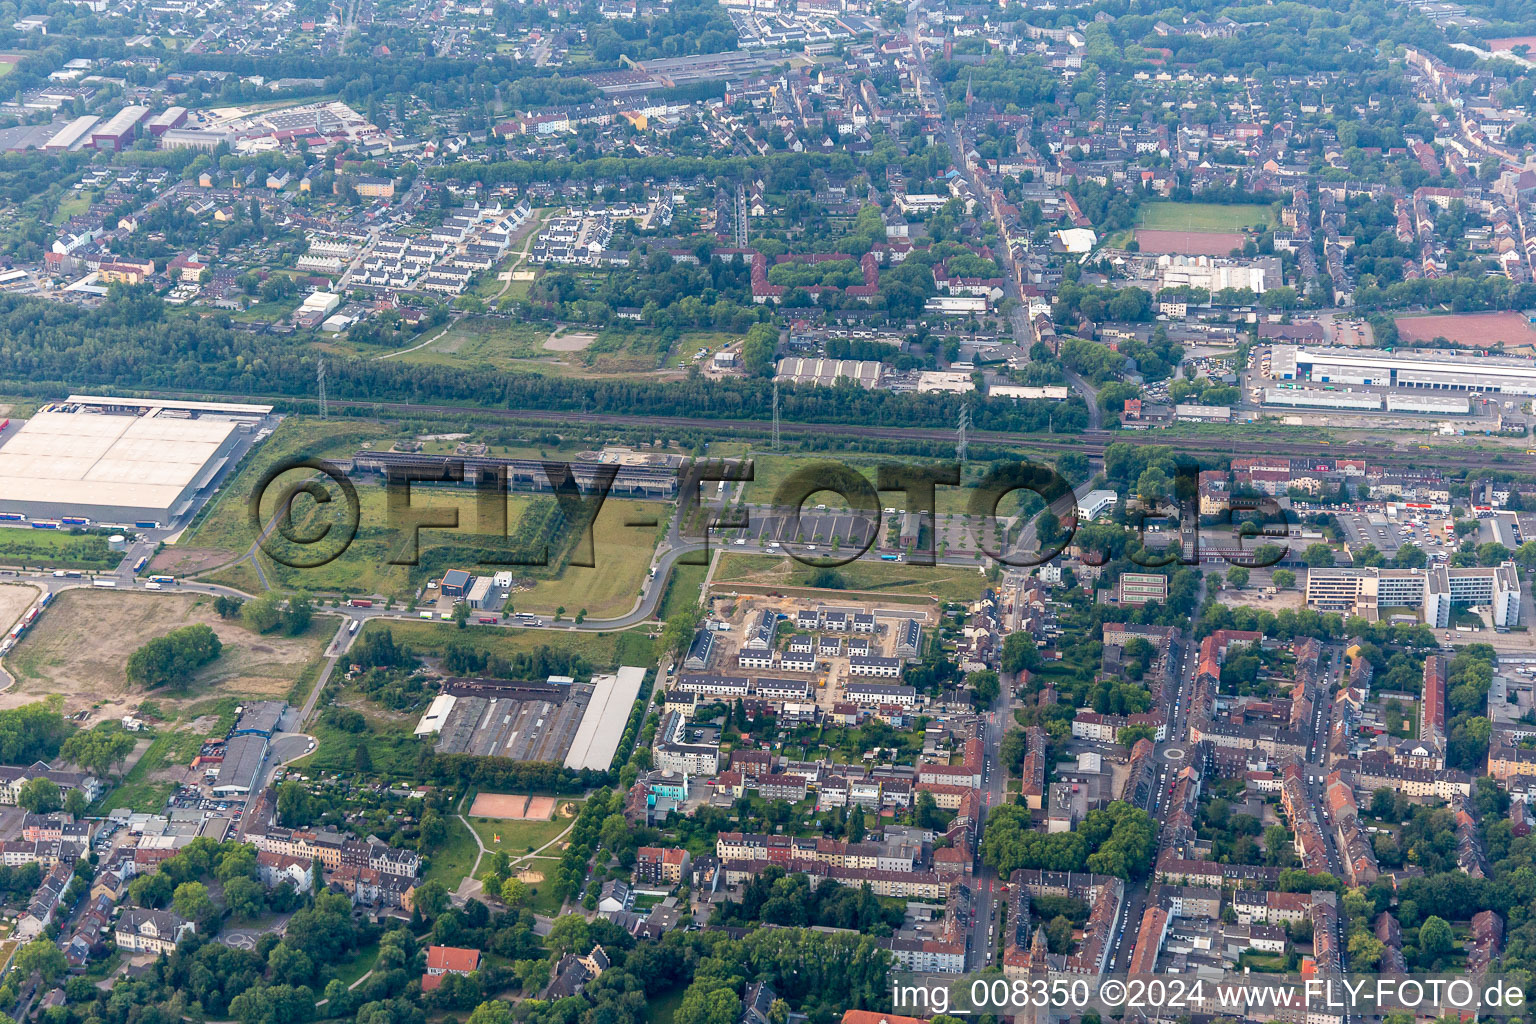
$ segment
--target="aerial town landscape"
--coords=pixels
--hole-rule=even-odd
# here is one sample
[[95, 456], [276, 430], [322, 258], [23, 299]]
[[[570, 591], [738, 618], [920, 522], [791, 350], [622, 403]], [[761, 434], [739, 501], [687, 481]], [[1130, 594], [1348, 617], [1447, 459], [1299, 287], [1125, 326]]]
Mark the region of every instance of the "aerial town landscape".
[[[1536, 5], [1527, 0], [502, 0], [15, 0], [0, 23], [0, 1024], [976, 1024], [1127, 1021], [1393, 1024], [1532, 1018], [1536, 956]], [[1481, 1002], [1332, 999], [1332, 982], [1464, 979]], [[1233, 980], [1282, 979], [1307, 999], [1229, 999]]]

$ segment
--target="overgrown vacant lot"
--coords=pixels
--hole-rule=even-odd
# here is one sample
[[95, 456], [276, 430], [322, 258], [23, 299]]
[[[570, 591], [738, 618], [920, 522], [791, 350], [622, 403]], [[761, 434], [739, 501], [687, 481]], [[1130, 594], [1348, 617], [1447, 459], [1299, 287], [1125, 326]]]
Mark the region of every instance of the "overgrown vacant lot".
[[224, 645], [222, 655], [200, 671], [183, 691], [157, 690], [152, 696], [165, 707], [212, 696], [282, 697], [318, 658], [335, 627], [335, 620], [318, 615], [307, 634], [299, 637], [254, 634], [235, 620], [221, 620], [213, 610], [211, 599], [187, 595], [130, 593], [77, 589], [63, 592], [4, 662], [18, 684], [0, 696], [3, 706], [17, 706], [47, 694], [63, 694], [66, 714], [101, 705], [100, 717], [116, 717], [147, 694], [126, 682], [124, 666], [131, 653], [148, 641], [183, 626], [202, 623], [213, 628]]

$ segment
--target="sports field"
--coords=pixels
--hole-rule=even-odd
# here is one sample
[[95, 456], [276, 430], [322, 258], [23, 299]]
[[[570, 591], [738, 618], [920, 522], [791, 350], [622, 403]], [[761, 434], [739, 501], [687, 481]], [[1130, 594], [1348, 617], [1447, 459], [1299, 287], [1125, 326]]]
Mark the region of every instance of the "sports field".
[[1139, 249], [1142, 253], [1220, 256], [1228, 256], [1233, 249], [1241, 248], [1246, 237], [1238, 233], [1139, 229], [1134, 233]]
[[1139, 211], [1137, 228], [1158, 231], [1175, 231], [1209, 233], [1239, 233], [1257, 226], [1268, 227], [1274, 225], [1274, 215], [1270, 206], [1261, 204], [1233, 204], [1155, 202], [1144, 204]]
[[483, 792], [476, 795], [469, 811], [471, 817], [519, 820], [549, 820], [553, 815], [555, 808], [555, 798], [547, 796], [531, 796], [524, 794], [496, 794]]

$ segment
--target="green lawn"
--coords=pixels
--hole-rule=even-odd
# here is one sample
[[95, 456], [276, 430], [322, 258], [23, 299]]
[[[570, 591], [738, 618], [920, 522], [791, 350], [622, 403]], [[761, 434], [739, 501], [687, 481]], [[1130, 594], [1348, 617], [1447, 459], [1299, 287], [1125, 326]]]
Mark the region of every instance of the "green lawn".
[[683, 985], [661, 996], [647, 1000], [643, 1020], [644, 1024], [671, 1024], [677, 1011], [681, 1006], [686, 989]]
[[150, 780], [152, 774], [173, 765], [190, 763], [200, 747], [203, 737], [188, 731], [166, 731], [158, 734], [119, 785], [99, 798], [90, 810], [94, 814], [125, 807], [137, 812], [156, 813], [163, 811], [167, 799], [176, 788], [174, 782]]
[[1253, 204], [1228, 205], [1224, 204], [1157, 202], [1142, 204], [1137, 226], [1153, 230], [1178, 230], [1198, 232], [1238, 232], [1259, 224], [1273, 226], [1275, 222], [1273, 210], [1269, 205]]
[[91, 569], [108, 569], [116, 567], [122, 558], [121, 553], [110, 551], [106, 541], [107, 533], [78, 534], [62, 531], [8, 527], [0, 529], [0, 564], [30, 567]]
[[571, 618], [585, 607], [588, 618], [612, 618], [630, 611], [637, 601], [663, 530], [659, 527], [630, 526], [625, 524], [648, 517], [664, 523], [668, 509], [661, 503], [611, 499], [602, 506], [592, 527], [594, 567], [568, 565], [556, 579], [539, 580], [529, 591], [513, 591], [512, 600], [519, 611], [552, 613], [562, 606]]
[[[384, 487], [368, 483], [357, 484], [359, 506], [357, 535], [341, 556], [318, 568], [292, 569], [259, 554], [269, 579], [276, 585], [322, 593], [394, 595], [402, 600], [428, 577], [461, 562], [472, 569], [486, 548], [507, 546], [500, 537], [483, 534], [477, 494], [470, 488], [415, 486], [410, 495], [411, 512], [390, 514]], [[592, 619], [622, 614], [634, 606], [660, 534], [660, 527], [628, 526], [629, 522], [649, 517], [664, 519], [666, 510], [662, 504], [616, 499], [605, 502], [593, 526], [595, 567], [567, 566], [553, 579], [549, 569], [530, 567], [524, 571], [534, 585], [512, 594], [517, 610], [552, 613], [563, 606], [572, 618], [584, 607]], [[247, 503], [258, 478], [279, 460], [293, 457], [348, 458], [365, 442], [386, 447], [388, 436], [383, 427], [290, 417], [245, 466], [172, 550], [169, 560], [200, 558], [204, 568], [220, 553], [232, 560], [248, 551], [255, 539]], [[303, 496], [294, 505], [295, 530], [301, 535], [314, 535], [323, 524], [344, 525], [338, 502], [322, 506]], [[417, 532], [416, 565], [392, 565], [389, 560], [411, 557], [409, 520], [418, 521], [425, 508], [444, 515], [457, 514], [458, 528], [424, 527]], [[514, 493], [507, 498], [507, 531], [513, 531], [523, 515], [543, 508], [552, 498]], [[305, 479], [304, 471], [292, 471], [268, 488], [261, 519], [269, 518], [288, 486]], [[249, 591], [253, 574], [227, 581]], [[275, 537], [268, 544], [286, 543]]]
[[377, 959], [380, 944], [376, 941], [360, 948], [344, 959], [331, 967], [333, 977], [350, 986], [370, 970]]
[[[975, 568], [964, 566], [917, 566], [906, 563], [883, 562], [867, 556], [833, 570], [843, 585], [837, 589], [949, 601], [974, 601], [988, 582], [987, 577]], [[715, 592], [729, 590], [732, 583], [794, 587], [810, 587], [821, 571], [787, 557], [725, 554], [713, 580]]]
[[274, 432], [242, 465], [236, 475], [200, 513], [172, 550], [197, 549], [228, 552], [232, 557], [247, 551], [256, 537], [249, 525], [248, 501], [258, 479], [273, 465], [296, 458], [326, 458], [349, 459], [365, 441], [388, 448], [389, 433], [383, 426], [353, 421], [324, 421], [308, 417], [289, 416]]
[[[398, 361], [428, 364], [462, 366], [478, 364], [505, 371], [511, 369], [517, 360], [535, 359], [555, 355], [542, 347], [550, 332], [548, 326], [520, 323], [498, 318], [469, 316], [461, 320], [435, 341], [420, 350], [394, 357]], [[492, 275], [485, 275], [494, 286], [492, 293], [501, 286]]]
[[478, 848], [470, 831], [455, 815], [447, 819], [449, 838], [440, 848], [424, 852], [430, 859], [430, 865], [423, 877], [423, 881], [440, 881], [451, 891], [455, 890], [462, 879], [470, 873], [478, 855]]
[[451, 623], [416, 621], [399, 621], [384, 623], [375, 620], [364, 626], [366, 630], [390, 628], [396, 641], [407, 645], [420, 654], [440, 653], [452, 642], [462, 642], [504, 657], [530, 652], [542, 646], [559, 651], [572, 651], [581, 655], [597, 670], [607, 670], [623, 665], [650, 665], [654, 663], [653, 643], [643, 631], [607, 632], [522, 629], [470, 625], [461, 631]]
[[317, 740], [316, 751], [293, 764], [302, 771], [357, 772], [357, 748], [366, 747], [373, 767], [366, 774], [398, 779], [411, 779], [416, 771], [416, 762], [425, 743], [414, 735], [412, 728], [417, 716], [409, 715], [386, 719], [381, 715], [364, 715], [369, 727], [362, 733], [345, 732], [331, 726], [324, 715], [315, 716], [307, 729]]
[[[471, 826], [478, 835], [488, 851], [502, 851], [515, 858], [542, 847], [571, 826], [573, 819], [557, 815], [550, 821], [527, 821], [480, 818], [467, 818]], [[558, 853], [555, 849], [547, 852]], [[561, 805], [568, 801], [560, 800]], [[500, 843], [495, 840], [499, 835]]]
[[[91, 204], [91, 197], [89, 193], [72, 191], [61, 200], [55, 210], [53, 221], [57, 224], [63, 224], [71, 217], [84, 214], [88, 211]], [[0, 66], [5, 68], [5, 74], [14, 69], [14, 65], [4, 64]]]
[[682, 564], [674, 564], [657, 617], [664, 620], [670, 619], [674, 614], [691, 609], [697, 604], [701, 588], [707, 573], [707, 566]]

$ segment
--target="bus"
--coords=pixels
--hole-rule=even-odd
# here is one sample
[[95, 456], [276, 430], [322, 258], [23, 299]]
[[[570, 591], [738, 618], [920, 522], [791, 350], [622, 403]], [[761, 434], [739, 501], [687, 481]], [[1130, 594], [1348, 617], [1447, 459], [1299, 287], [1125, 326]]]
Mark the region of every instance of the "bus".
[[900, 561], [900, 555], [896, 554], [882, 554], [880, 557], [882, 561], [886, 561], [893, 562]]

